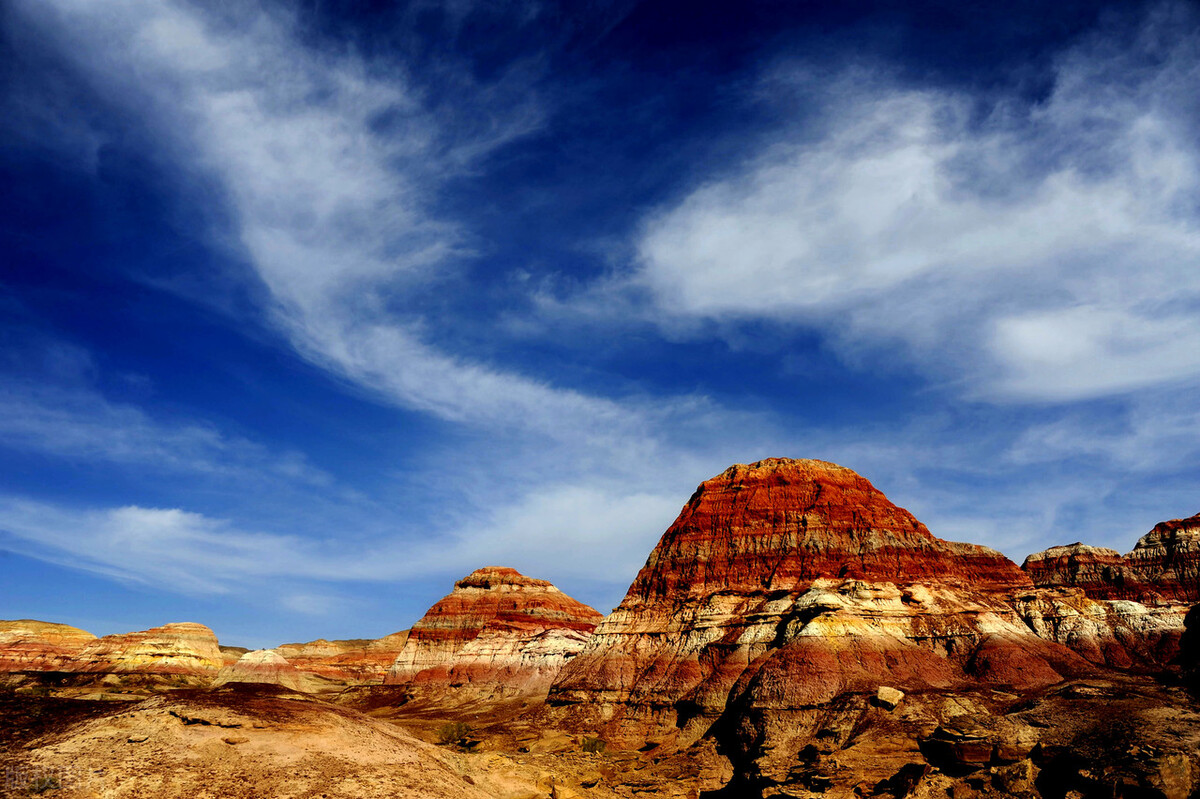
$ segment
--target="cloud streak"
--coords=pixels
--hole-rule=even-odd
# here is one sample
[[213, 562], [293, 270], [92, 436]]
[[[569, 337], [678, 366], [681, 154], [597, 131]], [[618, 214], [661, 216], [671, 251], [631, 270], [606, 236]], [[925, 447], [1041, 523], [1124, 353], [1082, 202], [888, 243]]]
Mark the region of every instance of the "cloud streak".
[[262, 445], [241, 437], [229, 435], [210, 424], [157, 420], [135, 406], [110, 402], [96, 392], [81, 388], [70, 389], [26, 386], [12, 380], [0, 388], [0, 437], [5, 448], [25, 452], [34, 452], [78, 462], [113, 464], [212, 477], [241, 479], [270, 477], [303, 484], [325, 486], [333, 482], [329, 475], [312, 465], [300, 451], [277, 453]]
[[258, 534], [236, 529], [227, 523], [177, 509], [159, 509], [131, 506], [102, 510], [75, 510], [14, 498], [0, 499], [0, 529], [9, 548], [37, 558], [129, 582], [148, 584], [187, 594], [227, 593], [236, 584], [263, 577], [286, 575], [315, 577], [320, 560], [311, 543], [296, 537]]
[[[883, 353], [899, 344], [918, 367], [942, 379], [963, 380], [968, 395], [993, 400], [1074, 401], [1200, 378], [1200, 219], [1200, 149], [1194, 135], [1200, 77], [1194, 67], [1200, 47], [1193, 12], [1170, 5], [1149, 20], [1131, 44], [1099, 33], [1059, 55], [1047, 97], [1033, 103], [1010, 94], [983, 101], [954, 89], [901, 86], [879, 68], [852, 68], [825, 90], [821, 133], [789, 129], [740, 169], [710, 180], [647, 219], [637, 246], [637, 268], [627, 285], [644, 291], [673, 324], [690, 319], [745, 320], [762, 318], [819, 329], [846, 354]], [[777, 92], [810, 79], [782, 71], [769, 81]]]
[[119, 0], [101, 5], [78, 0], [23, 3], [25, 13], [50, 31], [113, 96], [135, 97], [189, 166], [214, 174], [227, 192], [239, 247], [270, 294], [270, 317], [303, 356], [375, 392], [380, 398], [457, 422], [523, 428], [540, 435], [570, 439], [625, 426], [636, 432], [643, 420], [621, 404], [439, 350], [423, 339], [421, 315], [395, 313], [395, 298], [445, 278], [471, 250], [467, 233], [433, 210], [443, 183], [498, 147], [536, 128], [541, 114], [534, 102], [490, 95], [488, 87], [465, 85], [471, 100], [486, 105], [487, 126], [472, 125], [461, 113], [430, 112], [417, 88], [404, 77], [404, 64], [371, 64], [351, 54], [323, 52], [298, 42], [294, 19], [250, 5], [231, 26], [188, 4], [169, 0]]
[[[939, 416], [944, 390], [909, 423], [804, 422], [784, 392], [743, 413], [698, 396], [603, 395], [557, 385], [529, 368], [508, 367], [437, 342], [439, 320], [420, 298], [454, 287], [478, 245], [444, 202], [448, 185], [545, 122], [537, 96], [478, 85], [465, 76], [436, 110], [400, 61], [372, 62], [341, 46], [304, 40], [295, 19], [267, 4], [232, 4], [219, 13], [181, 0], [16, 0], [23, 19], [71, 60], [105, 98], [151, 129], [154, 142], [181, 171], [213, 180], [230, 221], [225, 250], [264, 291], [263, 319], [303, 357], [382, 401], [447, 422], [421, 456], [404, 459], [417, 474], [389, 499], [306, 497], [286, 520], [271, 515], [280, 497], [251, 496], [249, 518], [191, 503], [185, 492], [116, 507], [75, 508], [11, 497], [0, 499], [0, 526], [13, 549], [50, 561], [168, 590], [213, 595], [300, 581], [296, 607], [320, 607], [326, 583], [465, 573], [485, 562], [505, 563], [554, 580], [598, 579], [622, 589], [697, 482], [733, 463], [773, 455], [827, 457], [858, 469], [928, 521], [936, 534], [999, 545], [1018, 558], [1048, 531], [1094, 526], [1106, 536], [1130, 536], [1129, 516], [1080, 505], [1109, 498], [1130, 472], [1157, 475], [1153, 452], [1178, 434], [1197, 452], [1194, 407], [1053, 416], [1038, 404], [1076, 409], [1078, 401], [1200, 379], [1200, 247], [1195, 214], [1200, 165], [1194, 136], [1196, 40], [1164, 10], [1132, 44], [1099, 35], [1059, 55], [1049, 93], [1034, 103], [1011, 93], [980, 99], [960, 89], [899, 84], [883, 66], [858, 66], [816, 92], [824, 107], [753, 151], [748, 161], [708, 172], [632, 234], [636, 260], [618, 280], [593, 287], [590, 309], [615, 326], [631, 321], [629, 304], [603, 304], [614, 294], [637, 297], [638, 311], [678, 337], [704, 336], [711, 325], [763, 320], [817, 331], [855, 364], [909, 363], [976, 400], [958, 419]], [[202, 423], [175, 421], [89, 393], [17, 387], [0, 394], [0, 432], [13, 447], [99, 463], [159, 463], [169, 471], [241, 476], [265, 472], [308, 487], [327, 478], [301, 456], [281, 455]], [[795, 70], [779, 68], [764, 80], [776, 91], [813, 88]], [[1098, 453], [1102, 461], [1088, 478], [1051, 468]], [[98, 147], [92, 132], [70, 137], [75, 148]], [[1011, 399], [1030, 403], [1004, 416]]]
[[130, 582], [190, 595], [247, 594], [267, 580], [330, 583], [345, 581], [392, 581], [446, 571], [466, 573], [485, 563], [506, 563], [535, 574], [621, 583], [640, 566], [659, 534], [678, 510], [679, 499], [640, 492], [627, 494], [569, 487], [554, 487], [534, 492], [521, 503], [498, 510], [492, 519], [442, 536], [411, 541], [286, 534], [248, 529], [234, 522], [176, 508], [149, 508], [132, 505], [112, 508], [73, 508], [0, 495], [0, 540], [8, 548], [28, 556]]

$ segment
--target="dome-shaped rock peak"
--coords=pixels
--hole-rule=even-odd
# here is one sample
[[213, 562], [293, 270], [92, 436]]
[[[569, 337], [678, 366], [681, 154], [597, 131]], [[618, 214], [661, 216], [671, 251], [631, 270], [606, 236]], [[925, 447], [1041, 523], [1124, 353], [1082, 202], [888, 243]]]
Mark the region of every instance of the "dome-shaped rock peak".
[[[685, 747], [715, 728], [730, 751], [772, 749], [796, 762], [789, 743], [754, 737], [799, 729], [818, 718], [829, 702], [855, 696], [867, 704], [881, 686], [917, 693], [997, 687], [1019, 690], [1046, 687], [1071, 677], [1088, 675], [1116, 660], [1131, 665], [1142, 655], [1124, 647], [1140, 633], [1111, 625], [1129, 625], [1078, 592], [1043, 598], [1016, 564], [987, 547], [941, 540], [856, 472], [826, 461], [775, 459], [732, 467], [701, 484], [650, 555], [619, 607], [599, 624], [583, 651], [566, 665], [549, 692], [547, 713], [561, 722], [628, 748], [666, 741]], [[1147, 650], [1177, 634], [1178, 619], [1148, 616], [1136, 622], [1149, 630]]]
[[1188, 518], [1165, 521], [1158, 524], [1137, 542], [1127, 558], [1131, 565], [1155, 591], [1166, 599], [1187, 603], [1200, 602], [1200, 513]]
[[224, 663], [216, 636], [210, 628], [198, 623], [181, 622], [168, 624], [147, 630], [106, 636], [95, 640], [82, 649], [75, 660], [71, 671], [102, 674], [148, 675], [171, 675], [203, 681], [214, 679]]
[[985, 547], [938, 540], [910, 513], [892, 503], [866, 479], [851, 470], [826, 461], [773, 458], [747, 465], [739, 464], [702, 483], [657, 546], [630, 589], [629, 598], [677, 597], [707, 593], [715, 589], [746, 592], [793, 591], [821, 578], [849, 578], [906, 582], [932, 578], [967, 581], [975, 585], [1028, 585], [1029, 579], [1004, 555]]
[[602, 616], [596, 610], [568, 596], [546, 581], [527, 577], [508, 567], [485, 567], [456, 582], [453, 591], [435, 604], [412, 628], [387, 677], [386, 684], [430, 687], [438, 691], [464, 690], [477, 695], [494, 696], [544, 693], [565, 662], [579, 652]]
[[241, 656], [236, 663], [221, 670], [214, 685], [221, 685], [229, 683], [262, 683], [279, 685], [294, 690], [302, 690], [303, 675], [289, 663], [285, 657], [275, 650], [266, 649], [250, 651]]
[[1126, 559], [1114, 549], [1090, 546], [1077, 542], [1069, 545], [1057, 546], [1029, 555], [1022, 564], [1022, 569], [1028, 573], [1035, 585], [1042, 587], [1082, 587], [1090, 597], [1105, 599], [1126, 597], [1125, 584], [1128, 578]]

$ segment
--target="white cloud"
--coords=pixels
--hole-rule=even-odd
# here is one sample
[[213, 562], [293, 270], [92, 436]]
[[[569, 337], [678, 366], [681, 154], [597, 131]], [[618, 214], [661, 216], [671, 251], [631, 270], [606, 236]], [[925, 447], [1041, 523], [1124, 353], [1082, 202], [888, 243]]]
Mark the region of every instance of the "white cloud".
[[341, 596], [335, 595], [315, 593], [287, 593], [280, 598], [279, 605], [289, 611], [307, 616], [320, 617], [327, 617], [347, 613], [353, 610], [356, 603]]
[[146, 469], [240, 479], [273, 477], [310, 485], [330, 485], [333, 478], [310, 463], [301, 452], [274, 452], [259, 443], [223, 432], [213, 425], [186, 421], [156, 419], [135, 406], [110, 402], [92, 389], [33, 387], [10, 380], [0, 388], [0, 439], [6, 449], [43, 453], [71, 461], [128, 465]]
[[767, 318], [821, 329], [846, 352], [889, 352], [899, 343], [909, 357], [934, 375], [966, 378], [969, 392], [982, 397], [1066, 400], [1111, 394], [1200, 376], [1200, 146], [1195, 137], [1195, 97], [1200, 91], [1194, 16], [1173, 7], [1151, 19], [1136, 41], [1123, 49], [1099, 35], [1060, 55], [1048, 98], [1030, 105], [1013, 97], [993, 98], [986, 118], [979, 121], [977, 99], [952, 89], [903, 87], [870, 70], [853, 70], [827, 89], [826, 131], [813, 141], [791, 130], [742, 168], [700, 186], [648, 219], [638, 243], [638, 269], [630, 282], [646, 291], [672, 324], [679, 320]]
[[[325, 592], [295, 589], [294, 582], [366, 581], [389, 580], [421, 573], [430, 563], [437, 548], [425, 540], [415, 548], [397, 540], [364, 540], [353, 535], [320, 537], [249, 529], [232, 521], [177, 508], [149, 508], [132, 505], [112, 508], [77, 508], [0, 495], [0, 531], [5, 547], [29, 556], [131, 582], [185, 594], [253, 594], [289, 586], [289, 595], [325, 596]], [[282, 594], [279, 601], [294, 610], [315, 608], [313, 602], [290, 601]]]
[[[438, 283], [470, 245], [457, 224], [430, 211], [446, 178], [461, 174], [498, 145], [529, 130], [538, 120], [537, 106], [491, 95], [489, 87], [466, 86], [459, 100], [431, 114], [399, 64], [370, 64], [352, 54], [318, 50], [298, 41], [292, 20], [246, 6], [228, 10], [240, 19], [228, 26], [192, 5], [172, 0], [30, 0], [21, 7], [115, 102], [125, 103], [161, 135], [163, 149], [189, 169], [205, 170], [224, 187], [238, 248], [270, 294], [270, 318], [303, 356], [391, 402], [469, 427], [444, 453], [423, 460], [448, 507], [439, 517], [423, 506], [409, 514], [403, 500], [380, 499], [378, 510], [349, 501], [342, 517], [328, 508], [294, 528], [258, 509], [253, 521], [216, 519], [181, 509], [75, 509], [11, 499], [0, 521], [31, 555], [173, 590], [228, 592], [298, 581], [389, 580], [418, 575], [463, 575], [487, 561], [520, 566], [540, 576], [564, 574], [626, 583], [695, 481], [667, 501], [638, 488], [665, 458], [684, 461], [667, 442], [672, 419], [692, 431], [713, 424], [715, 409], [698, 398], [606, 398], [556, 386], [435, 347], [422, 338], [425, 319], [396, 311], [411, 290]], [[52, 419], [38, 419], [25, 444], [110, 458], [127, 450], [193, 453], [188, 459], [207, 463], [223, 443], [217, 432], [190, 428], [154, 441], [154, 425], [133, 409], [100, 409], [95, 423], [72, 418], [69, 430], [55, 431]], [[326, 592], [288, 588], [288, 596], [325, 596]], [[458, 118], [468, 106], [488, 124]], [[288, 607], [312, 609], [321, 603], [297, 599]], [[121, 416], [110, 433], [104, 417]]]
[[[429, 484], [449, 490], [445, 512], [417, 530], [390, 508], [368, 525], [362, 507], [346, 507], [311, 524], [293, 528], [264, 518], [255, 525], [175, 508], [79, 508], [0, 496], [0, 533], [4, 547], [29, 556], [175, 592], [241, 595], [278, 591], [282, 607], [311, 614], [331, 607], [330, 583], [381, 582], [436, 576], [451, 580], [485, 564], [506, 565], [553, 581], [570, 594], [573, 585], [608, 585], [612, 591], [596, 604], [612, 606], [699, 481], [744, 458], [735, 445], [716, 445], [704, 456], [671, 454], [671, 470], [655, 459], [632, 465], [627, 475], [604, 479], [593, 466], [566, 472], [556, 458], [547, 464], [508, 460], [509, 475], [496, 473], [497, 466], [448, 457], [427, 461]], [[820, 456], [851, 466], [928, 524], [935, 536], [997, 546], [1015, 560], [1051, 544], [1082, 540], [1126, 549], [1157, 520], [1186, 513], [1193, 482], [1177, 476], [1200, 454], [1200, 430], [1184, 399], [1145, 407], [1125, 418], [1089, 420], [1067, 415], [1060, 421], [1025, 426], [1026, 435], [963, 438], [961, 425], [949, 418], [921, 417], [904, 429], [846, 428], [779, 435], [769, 452], [754, 444], [755, 455]], [[1089, 458], [1089, 469], [1081, 473], [1058, 465], [1077, 456]]]
[[[294, 19], [251, 3], [230, 10], [234, 24], [178, 0], [29, 0], [18, 5], [36, 28], [57, 43], [115, 102], [125, 103], [160, 134], [163, 149], [187, 168], [214, 175], [226, 193], [238, 248], [270, 294], [269, 319], [304, 357], [386, 400], [483, 432], [488, 440], [452, 455], [464, 463], [454, 486], [461, 517], [424, 532], [438, 541], [426, 551], [405, 550], [399, 559], [443, 572], [475, 568], [469, 558], [493, 552], [488, 540], [506, 540], [534, 564], [571, 563], [578, 551], [599, 552], [580, 532], [544, 537], [542, 550], [518, 546], [521, 525], [533, 536], [528, 508], [567, 512], [561, 497], [575, 490], [591, 536], [606, 519], [605, 547], [620, 552], [660, 523], [656, 505], [638, 494], [639, 481], [675, 449], [666, 442], [674, 436], [714, 424], [718, 409], [695, 397], [603, 397], [559, 386], [435, 347], [423, 338], [427, 322], [404, 299], [453, 274], [459, 258], [470, 251], [469, 237], [454, 221], [431, 211], [447, 179], [464, 174], [493, 149], [532, 130], [541, 120], [535, 96], [477, 84], [462, 76], [461, 96], [431, 112], [428, 101], [406, 76], [403, 62], [371, 63], [354, 54], [299, 41]], [[371, 561], [393, 550], [393, 542], [382, 536], [363, 544], [362, 556]], [[541, 490], [562, 493], [555, 504]]]
[[[251, 593], [282, 581], [386, 581], [431, 574], [463, 575], [484, 564], [513, 565], [532, 575], [624, 582], [636, 571], [680, 506], [681, 499], [640, 493], [605, 492], [589, 486], [557, 487], [532, 492], [518, 503], [446, 535], [413, 540], [292, 535], [246, 529], [230, 521], [176, 508], [75, 508], [0, 495], [0, 533], [7, 548], [51, 562], [187, 594]], [[318, 590], [293, 591], [279, 600], [287, 607], [308, 614], [323, 606], [327, 594]]]
[[[1029, 425], [1014, 436], [1004, 455], [1005, 460], [1023, 466], [1043, 466], [1075, 459], [1085, 459], [1093, 472], [1110, 471], [1117, 476], [1154, 475], [1160, 480], [1165, 476], [1178, 475], [1187, 476], [1200, 458], [1200, 415], [1195, 411], [1193, 395], [1188, 390], [1156, 394], [1139, 398], [1128, 408], [1117, 412], [1107, 409], [1068, 414], [1052, 420]], [[1165, 513], [1183, 512], [1183, 507]]]
[[232, 26], [176, 0], [36, 0], [21, 7], [113, 95], [134, 103], [174, 144], [177, 155], [216, 175], [228, 193], [241, 247], [273, 299], [272, 317], [301, 354], [397, 403], [455, 421], [522, 428], [561, 439], [577, 440], [643, 424], [638, 414], [615, 402], [573, 391], [437, 349], [421, 339], [421, 317], [390, 313], [388, 299], [439, 278], [469, 249], [463, 230], [430, 210], [444, 181], [498, 146], [535, 128], [541, 115], [534, 101], [517, 102], [494, 87], [464, 84], [462, 101], [434, 116], [405, 76], [403, 63], [370, 64], [352, 54], [324, 52], [298, 42], [292, 19], [247, 5]]
[[266, 576], [292, 575], [319, 576], [320, 559], [312, 543], [296, 537], [250, 533], [233, 528], [230, 524], [178, 509], [159, 509], [131, 506], [101, 510], [78, 510], [6, 497], [0, 499], [0, 527], [9, 548], [47, 561], [188, 594], [225, 593], [235, 585]]
[[[80, 510], [10, 499], [0, 502], [0, 527], [38, 557], [177, 590], [218, 593], [296, 580], [390, 580], [410, 575], [463, 574], [485, 562], [516, 565], [541, 577], [606, 577], [623, 586], [697, 482], [736, 462], [774, 454], [828, 457], [862, 471], [896, 496], [921, 496], [934, 533], [1019, 548], [1049, 526], [1064, 502], [1102, 495], [1120, 481], [1024, 476], [987, 496], [934, 492], [917, 471], [937, 468], [986, 481], [1020, 458], [994, 442], [979, 442], [971, 422], [910, 429], [780, 430], [756, 413], [738, 414], [694, 398], [606, 398], [569, 390], [432, 346], [417, 313], [396, 314], [393, 301], [443, 278], [471, 245], [464, 230], [432, 210], [446, 178], [539, 123], [536, 103], [503, 105], [478, 86], [432, 115], [399, 64], [382, 65], [300, 43], [291, 20], [245, 3], [227, 7], [233, 26], [177, 0], [18, 0], [16, 5], [116, 101], [150, 122], [181, 164], [216, 176], [229, 205], [237, 246], [271, 296], [271, 319], [305, 357], [397, 404], [485, 430], [488, 438], [428, 459], [428, 480], [444, 490], [453, 516], [416, 531], [402, 516], [386, 535], [357, 527], [364, 514], [350, 514], [340, 540], [314, 523], [292, 535], [178, 509], [127, 508]], [[899, 87], [862, 72], [830, 87], [829, 134], [808, 143], [787, 135], [733, 174], [719, 176], [648, 220], [640, 239], [636, 280], [668, 322], [765, 317], [821, 328], [847, 353], [888, 352], [895, 341], [930, 371], [969, 378], [969, 391], [986, 396], [1071, 399], [1200, 375], [1198, 238], [1193, 214], [1198, 170], [1194, 138], [1181, 116], [1196, 91], [1194, 45], [1158, 23], [1138, 46], [1155, 51], [1154, 34], [1169, 43], [1156, 67], [1134, 69], [1135, 53], [1106, 51], [1101, 39], [1062, 56], [1052, 94], [1036, 107], [1002, 99], [981, 122], [969, 97], [947, 89]], [[119, 461], [162, 458], [164, 463], [218, 468], [226, 452], [244, 447], [204, 425], [169, 426], [131, 408], [100, 403], [75, 414], [69, 402], [16, 400], [0, 431], [25, 447]], [[297, 590], [280, 601], [298, 609], [318, 609], [326, 592]], [[492, 125], [471, 125], [453, 116], [476, 101]], [[1064, 454], [1080, 444], [1075, 433], [1060, 437]]]
[[1099, 307], [1094, 305], [1069, 307], [1029, 314], [1007, 316], [995, 321], [990, 346], [993, 357], [1005, 367], [999, 388], [1012, 395], [1067, 399], [1077, 395], [1100, 395], [1163, 384], [1200, 374], [1200, 313], [1186, 311], [1161, 317], [1151, 314], [1140, 314], [1126, 307]]
[[687, 495], [662, 495], [626, 488], [604, 488], [593, 485], [560, 485], [533, 492], [517, 504], [499, 509], [493, 518], [459, 534], [457, 543], [437, 556], [462, 563], [511, 565], [531, 575], [557, 579], [565, 577], [622, 583], [628, 581], [638, 570], [662, 534], [679, 512]]

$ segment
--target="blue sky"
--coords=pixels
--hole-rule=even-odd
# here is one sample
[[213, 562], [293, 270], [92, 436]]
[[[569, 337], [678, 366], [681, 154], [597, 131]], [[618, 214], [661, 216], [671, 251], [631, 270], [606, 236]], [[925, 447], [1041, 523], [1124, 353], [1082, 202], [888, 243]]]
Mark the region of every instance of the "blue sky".
[[1156, 521], [1200, 511], [1200, 11], [1182, 3], [545, 3], [113, 0], [12, 0], [0, 7], [0, 253], [0, 615], [64, 621], [103, 634], [185, 619], [209, 623], [226, 643], [256, 646], [321, 637], [376, 637], [408, 626], [459, 577], [480, 565], [511, 565], [608, 611], [698, 482], [733, 464], [771, 456], [826, 458], [858, 470], [943, 537], [993, 545], [1018, 561], [1032, 550], [1080, 539], [1125, 550]]

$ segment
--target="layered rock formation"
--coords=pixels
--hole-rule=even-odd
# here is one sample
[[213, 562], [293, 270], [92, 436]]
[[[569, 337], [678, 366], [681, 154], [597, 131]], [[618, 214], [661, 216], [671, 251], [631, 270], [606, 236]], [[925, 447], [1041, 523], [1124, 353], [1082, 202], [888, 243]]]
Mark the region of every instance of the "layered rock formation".
[[303, 675], [279, 653], [274, 650], [253, 650], [241, 656], [237, 662], [221, 669], [214, 684], [218, 686], [230, 683], [255, 683], [279, 685], [297, 691], [305, 690]]
[[[993, 549], [941, 540], [860, 476], [827, 462], [772, 459], [732, 468], [701, 485], [646, 561], [619, 608], [605, 618], [544, 582], [505, 568], [481, 568], [461, 581], [410, 630], [373, 641], [317, 641], [252, 652], [218, 645], [208, 627], [183, 623], [98, 640], [82, 630], [37, 622], [0, 622], [0, 667], [17, 673], [0, 696], [0, 721], [34, 725], [22, 738], [0, 728], [0, 765], [59, 770], [79, 762], [83, 775], [105, 775], [104, 795], [234, 795], [249, 778], [263, 795], [585, 795], [613, 799], [648, 794], [676, 797], [940, 798], [1114, 796], [1189, 799], [1200, 794], [1200, 711], [1177, 680], [1157, 682], [1153, 674], [1174, 663], [1200, 695], [1200, 604], [1184, 619], [1187, 604], [1200, 598], [1200, 517], [1163, 523], [1141, 539], [1131, 554], [1076, 544], [1032, 555], [1021, 570]], [[447, 721], [471, 724], [483, 757], [415, 745], [388, 725], [295, 693], [315, 691], [403, 723], [427, 741], [443, 740]], [[67, 713], [65, 696], [109, 699], [198, 685], [113, 711], [107, 701]], [[543, 767], [556, 763], [571, 777], [567, 784]]]
[[[1037, 690], [1075, 678], [1101, 675], [1111, 666], [1152, 668], [1177, 648], [1182, 619], [1135, 603], [1102, 603], [1076, 589], [1040, 590], [1009, 559], [986, 547], [942, 541], [852, 470], [821, 461], [773, 459], [733, 467], [701, 485], [650, 556], [620, 606], [599, 625], [583, 652], [566, 666], [548, 695], [551, 717], [625, 747], [685, 747], [707, 733], [718, 737], [744, 779], [786, 782], [799, 752], [825, 735], [822, 745], [841, 746], [878, 703], [884, 686], [910, 696], [900, 707], [922, 708], [924, 722], [937, 726], [963, 702], [952, 698], [984, 690]], [[915, 745], [915, 726], [903, 738]]]
[[981, 546], [937, 540], [911, 513], [890, 503], [869, 481], [849, 469], [825, 462], [812, 460], [767, 459], [751, 465], [736, 465], [699, 486], [673, 525], [666, 532], [629, 590], [628, 597], [685, 602], [722, 590], [731, 593], [760, 593], [766, 590], [797, 590], [821, 578], [870, 580], [902, 578], [906, 581], [934, 580], [969, 584], [980, 588], [1030, 585], [1028, 577], [999, 552]]
[[404, 630], [378, 639], [329, 641], [322, 639], [306, 643], [284, 644], [274, 649], [296, 669], [334, 682], [349, 684], [375, 684], [382, 683], [408, 639], [408, 631]]
[[96, 636], [83, 630], [66, 625], [30, 620], [0, 621], [0, 673], [23, 672], [55, 672], [69, 670], [75, 659], [86, 646], [96, 640]]
[[251, 650], [243, 647], [237, 647], [224, 645], [220, 645], [219, 649], [222, 655], [223, 667], [228, 667], [233, 665], [244, 655]]
[[98, 638], [82, 630], [64, 625], [32, 621], [0, 622], [0, 672], [21, 673], [31, 676], [41, 674], [75, 675], [73, 685], [103, 679], [106, 683], [166, 681], [175, 684], [206, 685], [215, 678], [224, 663], [225, 658], [212, 631], [203, 625], [192, 623], [174, 623], [146, 630]]
[[1136, 542], [1134, 550], [1123, 556], [1113, 549], [1086, 546], [1079, 543], [1055, 547], [1029, 556], [1022, 566], [1036, 585], [1048, 587], [1078, 587], [1095, 599], [1125, 599], [1154, 604], [1187, 604], [1200, 602], [1200, 513], [1193, 517], [1162, 522]]
[[122, 675], [171, 676], [208, 683], [216, 677], [224, 662], [217, 639], [212, 630], [200, 623], [173, 623], [143, 631], [105, 636], [95, 640], [83, 648], [74, 659], [70, 671], [81, 673]]
[[1176, 605], [1148, 605], [1128, 600], [1106, 600], [1089, 598], [1081, 589], [1041, 589], [1031, 592], [1022, 592], [1012, 598], [1012, 605], [1019, 618], [1039, 637], [1066, 645], [1092, 664], [1127, 671], [1156, 673], [1176, 660], [1184, 631], [1184, 607]]
[[407, 630], [375, 640], [317, 641], [305, 644], [285, 644], [273, 650], [249, 651], [240, 647], [220, 646], [211, 629], [196, 623], [173, 623], [147, 630], [97, 638], [89, 632], [65, 625], [30, 620], [0, 621], [0, 674], [26, 675], [16, 683], [31, 681], [81, 688], [100, 679], [107, 684], [135, 683], [150, 687], [156, 682], [197, 686], [235, 681], [275, 683], [312, 691], [336, 690], [349, 685], [381, 685], [407, 639]]
[[1125, 598], [1124, 584], [1126, 580], [1127, 562], [1118, 551], [1107, 548], [1090, 546], [1077, 542], [1069, 545], [1057, 546], [1027, 556], [1021, 568], [1029, 574], [1034, 584], [1041, 587], [1077, 587], [1083, 589], [1089, 596], [1102, 599]]
[[510, 568], [490, 567], [477, 570], [456, 583], [453, 591], [437, 603], [412, 628], [386, 679], [386, 684], [459, 691], [484, 698], [545, 693], [565, 663], [580, 651], [601, 617], [598, 612], [562, 593], [547, 581], [529, 578]]

